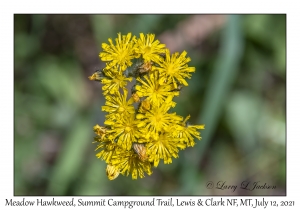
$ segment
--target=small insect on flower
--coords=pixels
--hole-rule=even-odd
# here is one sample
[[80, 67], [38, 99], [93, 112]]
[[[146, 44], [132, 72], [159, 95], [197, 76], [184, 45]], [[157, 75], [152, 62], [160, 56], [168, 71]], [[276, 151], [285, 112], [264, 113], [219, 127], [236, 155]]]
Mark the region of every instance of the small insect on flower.
[[159, 55], [164, 59], [166, 59], [166, 53], [160, 53]]
[[104, 138], [106, 134], [107, 128], [100, 126], [98, 124], [94, 126], [93, 129], [95, 133], [96, 134], [101, 137], [102, 140]]
[[147, 100], [143, 100], [140, 105], [138, 110], [140, 111], [138, 112], [144, 113], [148, 111], [149, 109], [150, 111], [151, 106], [149, 100], [145, 99]]
[[138, 68], [140, 73], [146, 73], [150, 71], [151, 71], [152, 67], [152, 63], [153, 64], [150, 60], [150, 62], [146, 62], [144, 63]]
[[133, 93], [132, 96], [132, 97], [135, 103], [136, 101], [136, 103], [139, 102], [140, 102], [140, 98], [137, 93]]
[[91, 80], [96, 81], [101, 81], [104, 77], [103, 70], [98, 69], [98, 70], [95, 71], [92, 75], [88, 77], [90, 81]]
[[175, 88], [170, 91], [171, 92], [175, 92], [180, 91], [183, 87], [183, 85], [179, 83], [177, 83], [177, 87], [176, 88], [173, 84], [173, 88]]
[[145, 148], [144, 144], [140, 144], [134, 143], [133, 146], [134, 151], [138, 154], [140, 160], [144, 162], [145, 161], [149, 158], [148, 157], [146, 153], [146, 146]]
[[106, 169], [106, 173], [109, 180], [113, 180], [117, 178], [120, 173], [120, 172], [115, 166], [108, 164]]

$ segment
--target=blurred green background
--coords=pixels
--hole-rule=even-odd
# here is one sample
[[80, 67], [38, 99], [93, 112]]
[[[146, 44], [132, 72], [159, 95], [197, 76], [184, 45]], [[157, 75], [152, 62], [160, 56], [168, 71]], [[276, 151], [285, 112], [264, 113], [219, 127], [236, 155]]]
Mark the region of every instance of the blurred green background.
[[[286, 195], [286, 15], [35, 15], [14, 15], [14, 195]], [[87, 80], [94, 70], [105, 67], [98, 57], [102, 44], [110, 37], [114, 39], [118, 32], [126, 33], [131, 32], [138, 37], [140, 32], [153, 34], [173, 52], [186, 50], [191, 58], [190, 66], [195, 66], [196, 70], [189, 82], [189, 86], [182, 89], [181, 96], [176, 98], [177, 105], [173, 111], [182, 116], [191, 115], [190, 123], [205, 124], [207, 128], [201, 132], [202, 140], [197, 142], [195, 147], [180, 151], [178, 159], [173, 159], [173, 164], [165, 165], [161, 162], [158, 167], [153, 169], [153, 175], [133, 181], [130, 177], [119, 176], [115, 181], [108, 181], [105, 171], [106, 164], [95, 157], [95, 144], [92, 144], [94, 134], [92, 128], [96, 124], [103, 124], [104, 118], [101, 108], [104, 103], [100, 83]], [[276, 189], [245, 190], [240, 188], [242, 181], [247, 181], [276, 186]], [[236, 191], [216, 189], [218, 181], [226, 182], [225, 185], [238, 185]], [[214, 182], [214, 188], [206, 187], [209, 181]]]

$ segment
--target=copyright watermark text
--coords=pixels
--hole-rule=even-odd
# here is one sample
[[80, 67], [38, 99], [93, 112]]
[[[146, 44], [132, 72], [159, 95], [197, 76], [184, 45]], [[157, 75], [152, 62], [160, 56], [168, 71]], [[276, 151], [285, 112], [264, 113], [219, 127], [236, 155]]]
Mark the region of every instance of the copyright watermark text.
[[276, 186], [274, 185], [269, 185], [268, 183], [259, 181], [253, 181], [255, 182], [249, 181], [244, 181], [242, 182], [238, 185], [231, 184], [226, 182], [227, 181], [218, 181], [214, 182], [212, 181], [208, 181], [206, 184], [206, 188], [209, 189], [229, 190], [231, 190], [232, 192], [236, 192], [234, 191], [239, 188], [239, 189], [252, 191], [255, 190], [265, 190], [265, 189], [269, 190], [276, 189]]

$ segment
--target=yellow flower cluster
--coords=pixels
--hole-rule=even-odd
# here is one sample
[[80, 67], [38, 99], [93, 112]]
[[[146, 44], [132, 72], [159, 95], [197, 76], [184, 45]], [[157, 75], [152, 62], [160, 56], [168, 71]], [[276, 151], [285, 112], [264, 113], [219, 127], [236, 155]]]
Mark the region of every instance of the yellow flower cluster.
[[[114, 44], [112, 39], [108, 39], [109, 44], [103, 43], [102, 45], [103, 51], [99, 55], [102, 61], [106, 62], [106, 67], [102, 70], [97, 71], [88, 79], [99, 81], [103, 84], [102, 89], [106, 101], [101, 110], [107, 112], [105, 120], [104, 126], [94, 125], [94, 131], [96, 135], [94, 139], [98, 145], [96, 149], [99, 151], [96, 156], [104, 160], [107, 164], [106, 172], [109, 179], [113, 180], [120, 174], [128, 176], [131, 173], [132, 179], [143, 178], [145, 173], [152, 175], [152, 167], [157, 167], [162, 158], [164, 164], [168, 164], [172, 163], [172, 158], [177, 158], [179, 149], [184, 149], [195, 145], [194, 138], [201, 139], [199, 129], [204, 129], [204, 125], [190, 125], [187, 121], [190, 116], [184, 118], [169, 110], [177, 104], [173, 100], [174, 97], [179, 95], [181, 88], [188, 85], [186, 78], [191, 78], [191, 73], [195, 71], [195, 67], [189, 67], [187, 63], [191, 61], [186, 52], [170, 54], [169, 50], [155, 38], [155, 34], [146, 34], [140, 33], [139, 39], [129, 33], [125, 35], [118, 34]], [[135, 83], [132, 87], [130, 93], [128, 91], [131, 80]]]

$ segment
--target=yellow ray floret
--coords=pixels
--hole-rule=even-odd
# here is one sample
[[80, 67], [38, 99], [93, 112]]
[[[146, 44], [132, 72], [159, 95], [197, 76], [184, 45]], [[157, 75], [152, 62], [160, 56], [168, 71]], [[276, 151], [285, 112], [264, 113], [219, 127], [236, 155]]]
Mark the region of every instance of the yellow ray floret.
[[118, 38], [115, 39], [116, 44], [114, 45], [111, 38], [108, 39], [110, 45], [103, 43], [102, 46], [104, 52], [101, 52], [99, 55], [102, 61], [105, 61], [107, 65], [106, 65], [105, 69], [110, 69], [115, 66], [120, 67], [121, 70], [125, 72], [126, 68], [132, 65], [132, 61], [131, 60], [136, 57], [137, 57], [134, 51], [134, 47], [133, 46], [136, 39], [135, 35], [131, 40], [131, 32], [126, 35], [121, 36], [121, 33], [118, 33]]
[[154, 162], [154, 166], [157, 167], [161, 158], [162, 159], [164, 160], [164, 164], [168, 164], [172, 163], [172, 157], [177, 158], [178, 156], [178, 152], [179, 152], [178, 148], [183, 149], [187, 146], [183, 143], [179, 141], [181, 140], [175, 138], [169, 133], [161, 133], [158, 138], [159, 139], [150, 141], [146, 146], [147, 148], [147, 152], [149, 155], [149, 160], [150, 162]]
[[136, 87], [137, 93], [139, 97], [147, 97], [148, 100], [155, 105], [159, 105], [158, 106], [164, 102], [168, 96], [177, 96], [179, 95], [179, 91], [173, 91], [173, 85], [167, 84], [159, 84], [159, 72], [155, 71], [149, 75], [145, 75], [142, 79], [137, 77], [137, 81], [141, 83], [141, 85], [136, 85]]
[[118, 118], [118, 117], [123, 115], [124, 114], [134, 114], [135, 112], [134, 106], [132, 105], [134, 102], [134, 101], [131, 97], [127, 102], [127, 97], [128, 93], [127, 90], [124, 90], [124, 94], [123, 95], [119, 92], [115, 92], [115, 94], [113, 95], [108, 95], [104, 98], [106, 99], [105, 106], [102, 106], [102, 111], [105, 111], [109, 113], [106, 117], [108, 118], [106, 119], [113, 119]]
[[142, 33], [140, 33], [140, 38], [135, 41], [136, 43], [134, 47], [135, 47], [135, 51], [137, 54], [142, 56], [145, 62], [149, 62], [152, 61], [156, 63], [159, 63], [161, 60], [162, 62], [162, 57], [159, 55], [165, 53], [165, 44], [159, 44], [161, 43], [157, 40], [155, 40], [155, 35], [153, 34], [147, 34], [146, 36]]
[[107, 132], [109, 132], [112, 140], [117, 142], [117, 144], [125, 150], [130, 150], [133, 142], [137, 142], [138, 138], [140, 137], [140, 133], [138, 128], [137, 127], [138, 120], [135, 120], [135, 115], [133, 114], [125, 114], [114, 120], [106, 120], [104, 123], [107, 125], [111, 126], [111, 130]]
[[184, 78], [191, 78], [191, 72], [195, 72], [195, 67], [188, 67], [187, 63], [191, 60], [189, 57], [186, 58], [187, 53], [184, 50], [180, 56], [178, 52], [177, 52], [171, 56], [169, 50], [166, 50], [166, 59], [158, 65], [160, 65], [161, 66], [156, 68], [160, 73], [160, 81], [159, 79], [160, 84], [164, 84], [166, 83], [168, 84], [173, 83], [174, 87], [177, 88], [177, 82], [186, 86], [188, 86], [188, 84]]
[[152, 173], [151, 166], [150, 162], [146, 161], [142, 161], [136, 153], [132, 150], [131, 151], [127, 151], [121, 152], [120, 153], [113, 156], [112, 161], [112, 165], [119, 169], [120, 173], [126, 176], [127, 176], [131, 174], [132, 175], [132, 179], [137, 179], [138, 175], [141, 179], [145, 177], [144, 173], [146, 173], [149, 175], [153, 174]]
[[119, 70], [115, 67], [110, 68], [112, 69], [104, 69], [103, 71], [105, 76], [101, 81], [101, 82], [103, 85], [102, 89], [103, 91], [103, 95], [112, 94], [116, 93], [114, 92], [119, 92], [120, 87], [121, 88], [124, 90], [126, 86], [128, 81], [131, 82], [132, 80], [132, 78], [128, 78], [124, 76], [122, 71], [117, 71]]
[[158, 133], [164, 131], [169, 131], [171, 127], [172, 126], [179, 123], [182, 119], [182, 117], [177, 115], [175, 114], [177, 113], [168, 113], [168, 111], [173, 104], [172, 103], [170, 95], [167, 100], [162, 105], [158, 106], [152, 105], [150, 110], [145, 113], [140, 113], [135, 116], [139, 120], [138, 127], [144, 129], [144, 132], [147, 138], [153, 135], [153, 139], [158, 137]]
[[205, 125], [204, 124], [200, 125], [189, 125], [187, 122], [187, 121], [190, 117], [191, 116], [187, 116], [184, 121], [180, 124], [175, 126], [176, 128], [175, 136], [178, 138], [182, 139], [186, 143], [188, 147], [192, 146], [192, 148], [195, 144], [194, 138], [196, 137], [199, 141], [201, 139], [200, 134], [200, 132], [196, 130], [203, 129], [205, 129]]
[[97, 136], [98, 137], [94, 137], [95, 143], [98, 143], [96, 150], [100, 150], [101, 151], [96, 154], [97, 157], [102, 159], [103, 160], [107, 163], [110, 163], [112, 155], [119, 149], [116, 143], [112, 141], [108, 138], [101, 138]]

